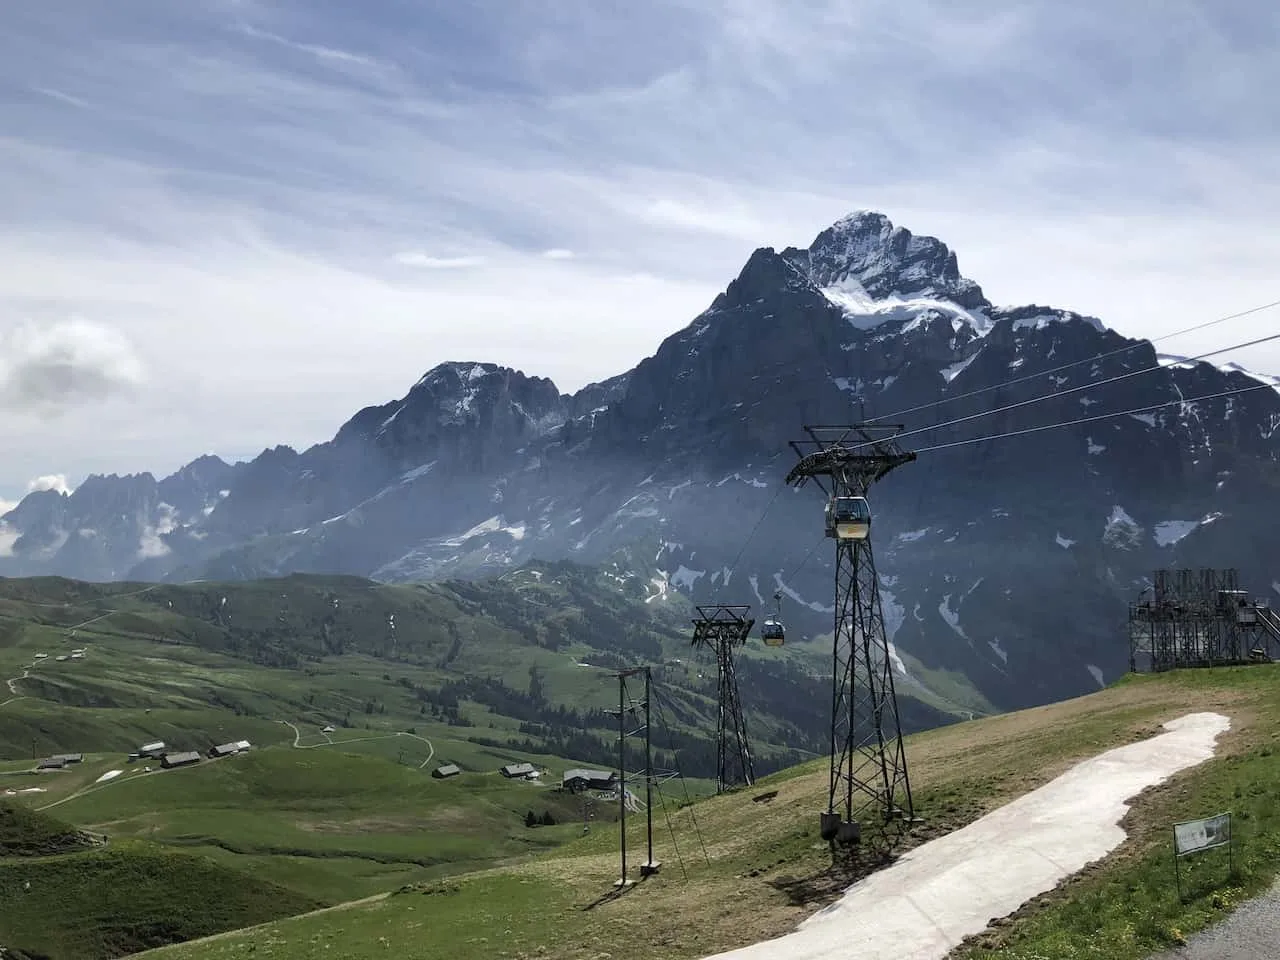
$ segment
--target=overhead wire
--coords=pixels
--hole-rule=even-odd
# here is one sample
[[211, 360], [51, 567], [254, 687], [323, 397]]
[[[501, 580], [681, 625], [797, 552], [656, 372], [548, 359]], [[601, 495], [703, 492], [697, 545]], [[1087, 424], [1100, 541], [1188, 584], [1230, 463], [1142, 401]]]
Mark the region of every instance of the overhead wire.
[[[1094, 389], [1167, 368], [1158, 364], [1101, 380], [1079, 385], [1066, 390], [1061, 390], [950, 420], [940, 424], [923, 427], [897, 434], [893, 439], [898, 440], [1021, 408], [1050, 399], [1060, 398], [1084, 391]], [[1280, 332], [1207, 352], [1188, 358], [1182, 362], [1194, 362], [1209, 357], [1274, 341], [1280, 339]], [[870, 441], [856, 444], [855, 448], [872, 445]]]
[[1045, 377], [1073, 368], [1130, 352], [1149, 344], [1153, 345], [1188, 333], [1195, 332], [1271, 309], [1280, 307], [1280, 300], [1268, 303], [1153, 338], [1140, 340], [1129, 345], [1055, 367], [970, 391], [872, 418], [866, 422], [873, 423], [939, 406], [947, 403], [982, 395], [991, 391]]
[[927, 452], [958, 447], [980, 442], [1015, 437], [1064, 427], [1081, 425], [1124, 416], [1134, 416], [1166, 408], [1231, 397], [1264, 389], [1277, 389], [1274, 385], [1266, 383], [1259, 383], [1249, 386], [1191, 398], [1181, 398], [1176, 400], [1104, 414], [1047, 424], [994, 434], [937, 444], [915, 449], [917, 453]]
[[[873, 418], [867, 422], [873, 423], [940, 406], [946, 403], [974, 397], [1130, 352], [1147, 344], [1154, 344], [1279, 307], [1280, 299], [1152, 338], [1147, 339], [1043, 371], [1005, 380], [995, 384]], [[1147, 367], [1105, 380], [1078, 386], [1066, 391], [1059, 391], [982, 413], [944, 422], [898, 435], [898, 439], [955, 425], [1048, 399], [1102, 386], [1130, 377], [1165, 368], [1157, 362], [1155, 366]], [[786, 483], [780, 485], [764, 507], [728, 569], [730, 578], [784, 488]], [[1280, 338], [1280, 333], [1185, 359], [1179, 362], [1193, 362], [1222, 353], [1245, 348]], [[719, 598], [728, 581], [728, 576], [717, 588], [715, 598]], [[945, 445], [931, 445], [924, 450], [945, 449]], [[1079, 422], [1091, 422], [1088, 418]]]

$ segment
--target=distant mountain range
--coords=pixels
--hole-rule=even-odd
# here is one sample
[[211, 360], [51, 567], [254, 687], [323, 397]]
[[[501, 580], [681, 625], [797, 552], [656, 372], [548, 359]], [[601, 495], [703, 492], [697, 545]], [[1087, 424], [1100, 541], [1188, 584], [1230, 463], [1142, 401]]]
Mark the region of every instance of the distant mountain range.
[[[1268, 595], [1280, 578], [1275, 511], [1280, 396], [1269, 388], [1204, 402], [1176, 402], [1262, 383], [1246, 371], [1158, 355], [1149, 342], [1129, 340], [1090, 317], [1042, 306], [994, 307], [944, 243], [894, 225], [882, 214], [859, 211], [823, 230], [808, 249], [759, 249], [711, 306], [629, 372], [566, 396], [549, 380], [483, 362], [444, 363], [431, 370], [401, 398], [357, 412], [330, 441], [300, 452], [281, 445], [241, 464], [204, 456], [160, 481], [149, 475], [91, 477], [72, 493], [33, 492], [0, 521], [0, 575], [56, 574], [85, 579], [246, 579], [300, 572], [360, 574], [387, 581], [485, 576], [537, 558], [613, 565], [654, 604], [676, 589], [698, 601], [745, 602], [772, 610], [775, 590], [792, 629], [811, 635], [830, 631], [832, 550], [822, 536], [820, 495], [781, 487], [803, 425], [889, 415], [906, 426], [905, 447], [925, 447], [1171, 402], [1165, 409], [930, 451], [873, 489], [874, 539], [888, 623], [904, 684], [971, 693], [973, 702], [1010, 708], [1081, 693], [1115, 677], [1126, 666], [1125, 606], [1157, 566], [1237, 566], [1252, 589]], [[948, 427], [945, 423], [1055, 392], [1064, 395]], [[1071, 389], [1146, 368], [1154, 371], [1083, 391]]]

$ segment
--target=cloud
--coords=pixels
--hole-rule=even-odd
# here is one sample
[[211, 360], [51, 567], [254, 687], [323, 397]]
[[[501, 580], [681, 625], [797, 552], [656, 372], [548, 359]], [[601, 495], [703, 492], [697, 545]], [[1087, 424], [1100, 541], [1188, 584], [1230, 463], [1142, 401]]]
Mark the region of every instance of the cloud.
[[89, 102], [81, 98], [70, 95], [56, 89], [47, 87], [31, 87], [33, 91], [41, 95], [81, 109], [88, 109], [90, 106]]
[[563, 260], [574, 259], [576, 255], [572, 250], [561, 248], [551, 248], [543, 251], [542, 256], [548, 259], [555, 260]]
[[[128, 350], [72, 353], [87, 389], [67, 391], [58, 376], [35, 377], [35, 395], [82, 398], [73, 418], [8, 417], [0, 426], [0, 490], [16, 495], [30, 463], [55, 463], [75, 480], [90, 471], [167, 470], [209, 448], [228, 453], [325, 440], [356, 408], [397, 397], [429, 367], [447, 358], [484, 357], [552, 377], [565, 390], [626, 370], [711, 302], [757, 246], [803, 244], [846, 211], [867, 206], [952, 245], [963, 268], [999, 303], [1037, 302], [1080, 309], [1127, 333], [1155, 335], [1274, 298], [1280, 156], [1280, 63], [1265, 41], [1280, 29], [1280, 8], [1174, 0], [1171, 7], [1016, 0], [814, 0], [660, 0], [611, 10], [570, 0], [532, 5], [386, 5], [375, 17], [350, 5], [204, 2], [141, 11], [126, 20], [90, 0], [13, 6], [0, 39], [0, 83], [12, 92], [0, 141], [0, 331], [15, 317], [48, 331], [75, 315], [117, 334]], [[1188, 354], [1224, 341], [1226, 328], [1170, 346]], [[1280, 372], [1280, 352], [1260, 350], [1240, 362]], [[3, 404], [11, 408], [8, 342], [0, 353]], [[130, 404], [100, 402], [128, 388]]]
[[58, 415], [83, 404], [104, 400], [128, 391], [142, 380], [142, 366], [129, 341], [119, 330], [78, 319], [46, 324], [26, 322], [9, 331], [0, 331], [0, 406], [47, 417]]
[[433, 256], [417, 251], [409, 251], [396, 254], [393, 259], [401, 265], [431, 269], [460, 269], [479, 266], [485, 263], [484, 257], [468, 256], [444, 257]]
[[28, 493], [34, 492], [55, 491], [61, 494], [70, 494], [72, 490], [64, 474], [53, 474], [36, 477], [29, 481], [26, 488]]

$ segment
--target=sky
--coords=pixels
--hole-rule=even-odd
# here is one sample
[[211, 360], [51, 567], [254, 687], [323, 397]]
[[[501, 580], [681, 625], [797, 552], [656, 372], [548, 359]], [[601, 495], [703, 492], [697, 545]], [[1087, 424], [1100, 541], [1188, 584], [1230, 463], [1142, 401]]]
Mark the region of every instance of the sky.
[[[169, 472], [206, 451], [239, 460], [281, 442], [300, 448], [329, 438], [358, 408], [399, 398], [430, 367], [447, 360], [498, 362], [553, 379], [565, 392], [629, 369], [708, 305], [758, 246], [808, 245], [821, 229], [853, 209], [879, 209], [913, 232], [941, 237], [996, 304], [1041, 303], [1091, 314], [1128, 336], [1153, 336], [1279, 298], [1280, 132], [1280, 7], [1263, 2], [1073, 3], [995, 0], [663, 0], [613, 5], [580, 0], [181, 0], [65, 0], [4, 5], [0, 19], [0, 501], [37, 489], [75, 487], [88, 473]], [[1187, 355], [1278, 330], [1274, 311], [1161, 345]], [[1280, 374], [1280, 350], [1264, 348], [1220, 358]]]

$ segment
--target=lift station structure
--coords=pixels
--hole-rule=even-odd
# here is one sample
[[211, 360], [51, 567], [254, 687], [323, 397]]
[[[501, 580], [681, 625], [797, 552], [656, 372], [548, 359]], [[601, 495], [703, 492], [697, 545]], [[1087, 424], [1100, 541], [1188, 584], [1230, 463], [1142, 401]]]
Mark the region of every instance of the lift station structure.
[[750, 615], [750, 605], [696, 606], [698, 617], [693, 620], [694, 630], [692, 643], [695, 649], [710, 649], [716, 658], [718, 683], [717, 762], [717, 794], [736, 784], [751, 786], [755, 780], [752, 760], [739, 693], [735, 664], [735, 651], [746, 643], [754, 622]]
[[1280, 619], [1266, 601], [1254, 599], [1241, 588], [1237, 569], [1202, 569], [1156, 570], [1150, 587], [1143, 591], [1151, 596], [1132, 603], [1129, 612], [1130, 671], [1155, 672], [1179, 668], [1219, 666], [1272, 661], [1274, 650], [1280, 650]]
[[894, 438], [904, 429], [902, 425], [863, 423], [846, 426], [806, 426], [807, 439], [790, 442], [799, 459], [786, 478], [786, 483], [798, 488], [812, 481], [826, 494], [825, 533], [835, 541], [835, 595], [829, 796], [827, 810], [820, 815], [820, 833], [832, 847], [856, 848], [863, 842], [862, 824], [869, 826], [867, 843], [886, 855], [916, 820], [900, 726], [892, 666], [870, 536], [871, 514], [866, 497], [870, 486], [896, 468], [917, 459], [915, 453], [904, 451]]

